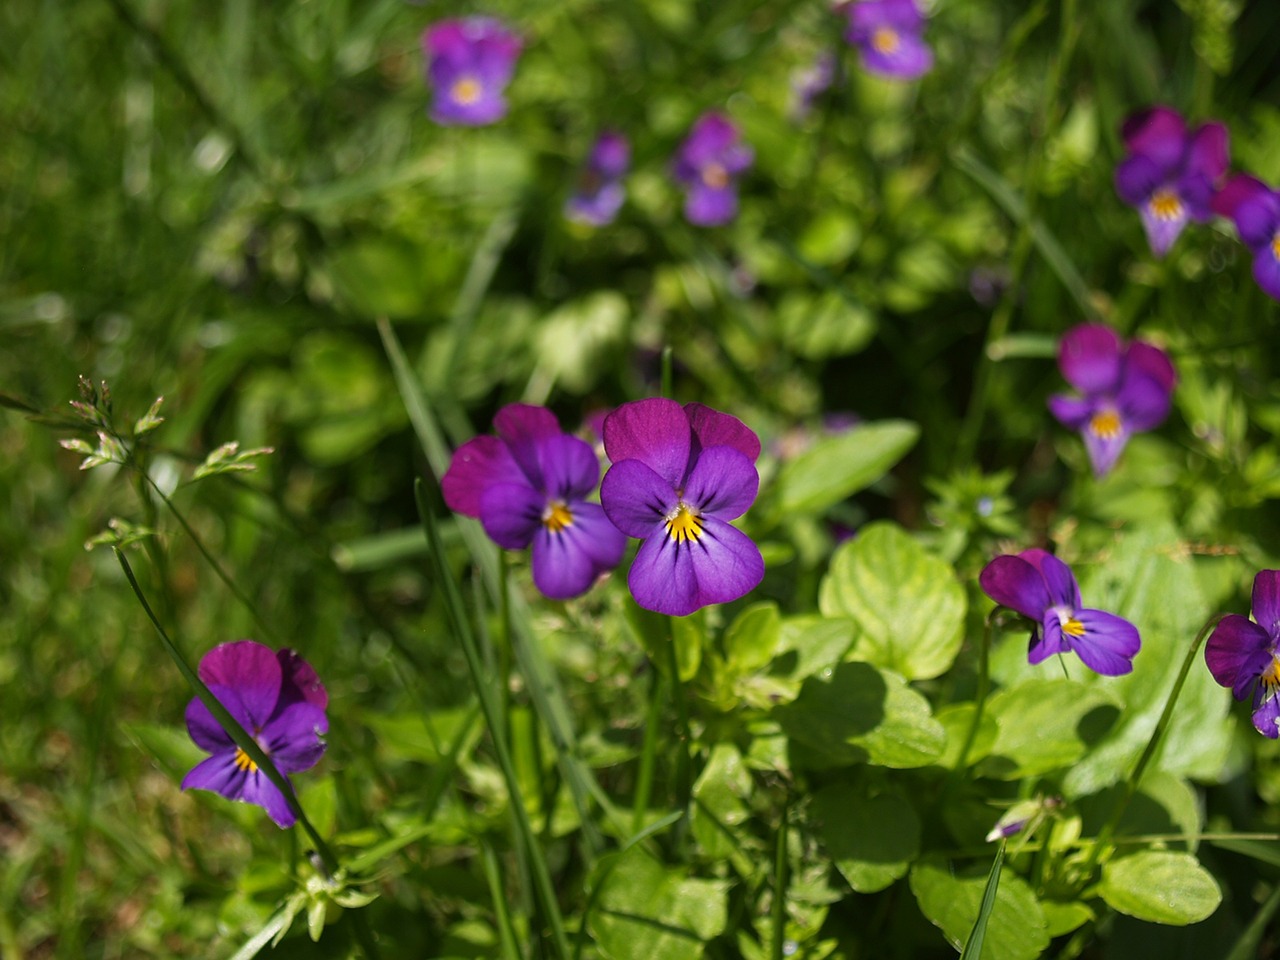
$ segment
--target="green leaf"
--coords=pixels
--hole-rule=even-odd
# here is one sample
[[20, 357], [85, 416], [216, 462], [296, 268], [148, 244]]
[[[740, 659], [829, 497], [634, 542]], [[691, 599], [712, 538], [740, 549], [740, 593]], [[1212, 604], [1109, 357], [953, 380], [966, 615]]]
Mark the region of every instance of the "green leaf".
[[1006, 843], [1002, 840], [999, 844], [984, 889], [979, 911], [973, 927], [965, 942], [961, 955], [961, 960], [978, 960], [982, 957], [988, 923], [995, 906], [1003, 864]]
[[1105, 902], [1118, 911], [1141, 920], [1171, 925], [1184, 925], [1201, 921], [1212, 915], [1222, 900], [1221, 891], [1211, 874], [1189, 853], [1149, 850], [1111, 860], [1104, 865], [1098, 891]]
[[928, 552], [896, 525], [882, 521], [865, 526], [857, 538], [838, 549], [821, 584], [819, 606], [827, 617], [850, 617], [857, 626], [857, 637], [851, 655], [895, 671], [912, 680], [936, 678], [950, 667], [960, 649], [967, 602], [950, 566]]
[[998, 725], [998, 734], [979, 770], [980, 775], [1014, 780], [1045, 773], [1072, 765], [1112, 727], [1119, 713], [1117, 698], [1104, 688], [1065, 679], [1028, 680], [992, 696], [987, 709]]
[[787, 348], [803, 358], [817, 360], [856, 353], [865, 347], [874, 336], [876, 328], [875, 318], [866, 307], [839, 291], [831, 290], [817, 295], [793, 290], [783, 295], [775, 312], [780, 337]]
[[[917, 863], [910, 871], [909, 884], [923, 914], [939, 928], [954, 947], [961, 949], [978, 919], [989, 876], [988, 872], [956, 872], [946, 860], [930, 858]], [[988, 921], [983, 942], [982, 960], [1035, 960], [1046, 950], [1050, 942], [1041, 908], [1030, 888], [1018, 875], [1010, 873], [1002, 876]]]
[[833, 767], [863, 762], [895, 768], [909, 768], [927, 765], [938, 759], [946, 743], [943, 728], [932, 716], [926, 699], [908, 686], [901, 676], [881, 670], [868, 663], [847, 661], [832, 671], [805, 681], [795, 702], [778, 706], [772, 711], [790, 740], [807, 748], [806, 763], [815, 768]]
[[687, 878], [683, 870], [665, 868], [638, 846], [620, 855], [616, 869], [611, 871], [600, 893], [597, 905], [586, 921], [602, 955], [611, 960], [696, 960], [703, 956], [704, 943], [724, 932], [727, 921], [727, 882]]
[[[946, 750], [938, 762], [940, 766], [955, 768], [960, 761], [960, 754], [973, 723], [976, 707], [974, 703], [966, 702], [944, 706], [934, 716], [943, 727], [947, 736]], [[989, 754], [998, 734], [998, 724], [988, 709], [984, 711], [966, 759], [967, 764], [972, 764]]]
[[742, 756], [736, 747], [724, 743], [713, 746], [706, 765], [693, 787], [694, 806], [691, 819], [691, 830], [705, 856], [714, 860], [723, 860], [739, 855], [734, 865], [748, 876], [752, 871], [752, 860], [742, 855], [742, 848], [738, 838], [740, 825], [748, 818], [750, 811], [745, 799], [751, 792], [752, 780], [742, 761]]
[[821, 789], [813, 796], [809, 810], [809, 821], [831, 860], [853, 889], [860, 893], [871, 893], [884, 889], [906, 874], [911, 863], [919, 854], [921, 826], [913, 806], [904, 797], [885, 795], [869, 798], [852, 795], [850, 786], [836, 784]]
[[820, 513], [878, 480], [912, 448], [919, 436], [919, 426], [903, 420], [888, 420], [860, 425], [848, 431], [820, 438], [807, 450], [783, 465], [775, 482], [776, 501], [773, 509], [784, 516], [800, 513]]
[[833, 668], [842, 661], [854, 639], [854, 626], [851, 620], [827, 618], [816, 615], [804, 615], [785, 618], [781, 626], [780, 639], [771, 668], [771, 674], [799, 682], [824, 669]]
[[727, 665], [737, 673], [747, 673], [761, 668], [771, 661], [779, 642], [782, 621], [777, 605], [770, 601], [751, 605], [741, 612], [724, 633], [724, 645]]
[[617, 291], [600, 291], [560, 307], [544, 319], [537, 338], [537, 360], [540, 373], [575, 393], [583, 393], [590, 389], [608, 368], [604, 362], [626, 335], [629, 312], [626, 300]]

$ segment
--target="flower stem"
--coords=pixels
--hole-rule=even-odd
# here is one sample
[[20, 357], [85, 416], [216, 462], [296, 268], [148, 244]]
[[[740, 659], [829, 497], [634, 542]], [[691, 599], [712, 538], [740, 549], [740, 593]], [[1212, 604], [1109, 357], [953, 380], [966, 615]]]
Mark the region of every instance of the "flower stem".
[[339, 866], [335, 856], [307, 817], [288, 780], [278, 771], [270, 757], [233, 717], [203, 682], [162, 626], [147, 600], [126, 557], [120, 548], [112, 547], [133, 591], [153, 625], [167, 652], [194, 691], [197, 697], [209, 710], [238, 748], [244, 751], [282, 794], [300, 824], [311, 840], [328, 877], [332, 878], [338, 872]]
[[1123, 792], [1110, 817], [1098, 834], [1084, 868], [1084, 877], [1088, 877], [1097, 863], [1103, 851], [1110, 843], [1129, 804], [1135, 795], [1148, 765], [1154, 757], [1172, 718], [1173, 711], [1192, 665], [1197, 658], [1201, 646], [1210, 632], [1226, 614], [1220, 614], [1211, 618], [1200, 630], [1186, 655], [1157, 724], [1132, 773], [1126, 782]]
[[671, 689], [677, 716], [677, 744], [675, 788], [676, 808], [682, 812], [682, 818], [675, 828], [675, 837], [677, 848], [682, 847], [688, 826], [688, 816], [691, 799], [691, 745], [685, 691], [680, 677], [675, 635], [668, 617], [667, 643], [668, 667], [671, 674]]
[[1003, 608], [996, 606], [985, 620], [979, 655], [978, 685], [975, 697], [975, 708], [973, 717], [962, 748], [959, 754], [956, 767], [957, 772], [965, 770], [969, 753], [976, 739], [984, 715], [985, 703], [989, 690], [989, 650], [994, 616]]
[[788, 880], [788, 843], [790, 800], [789, 786], [784, 796], [775, 844], [774, 888], [771, 915], [771, 960], [783, 960], [787, 917], [786, 907]]
[[660, 723], [662, 692], [662, 673], [653, 668], [643, 742], [633, 804], [631, 833], [636, 835], [642, 830], [651, 797]]

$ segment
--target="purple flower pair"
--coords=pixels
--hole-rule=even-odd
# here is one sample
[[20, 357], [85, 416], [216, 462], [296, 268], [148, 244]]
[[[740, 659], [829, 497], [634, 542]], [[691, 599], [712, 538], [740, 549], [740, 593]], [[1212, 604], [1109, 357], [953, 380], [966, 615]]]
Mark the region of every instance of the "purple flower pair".
[[1081, 433], [1095, 474], [1100, 477], [1109, 472], [1132, 434], [1156, 428], [1168, 415], [1177, 373], [1164, 351], [1139, 339], [1126, 344], [1115, 332], [1106, 326], [1089, 324], [1072, 327], [1059, 344], [1059, 366], [1063, 376], [1081, 395], [1055, 394], [1049, 398], [1049, 409], [1062, 424]]
[[928, 72], [933, 67], [933, 53], [923, 39], [924, 19], [914, 0], [864, 0], [849, 5], [845, 10], [848, 20], [847, 41], [858, 49], [862, 66], [869, 73], [896, 79], [915, 79]]
[[622, 133], [606, 132], [599, 137], [593, 146], [580, 174], [577, 187], [566, 203], [564, 213], [568, 220], [598, 227], [611, 223], [624, 203], [626, 193], [623, 179], [630, 165], [630, 145]]
[[1205, 656], [1210, 671], [1219, 684], [1232, 690], [1235, 699], [1242, 700], [1252, 692], [1253, 724], [1259, 732], [1271, 739], [1280, 738], [1280, 582], [1280, 570], [1262, 570], [1255, 576], [1252, 594], [1252, 610], [1254, 621], [1237, 614], [1227, 615], [1220, 621], [1207, 641]]
[[1033, 623], [1028, 654], [1030, 664], [1037, 664], [1054, 654], [1074, 651], [1085, 665], [1097, 673], [1110, 676], [1123, 675], [1132, 671], [1132, 660], [1140, 648], [1140, 635], [1133, 625], [1117, 615], [1098, 610], [1083, 608], [1079, 587], [1068, 565], [1042, 549], [1028, 549], [1019, 554], [995, 557], [981, 572], [979, 582], [984, 592], [997, 603], [1028, 617]]
[[[327, 745], [318, 737], [327, 731], [327, 694], [315, 671], [292, 650], [282, 649], [278, 653], [253, 640], [243, 640], [221, 644], [203, 656], [198, 669], [199, 676], [222, 705], [270, 758], [282, 775], [308, 770], [319, 761]], [[193, 741], [212, 755], [192, 769], [183, 780], [182, 789], [208, 789], [230, 800], [261, 805], [276, 824], [285, 829], [295, 823], [295, 815], [284, 795], [231, 738], [200, 699], [192, 699], [186, 710], [186, 722]]]
[[601, 501], [607, 516], [620, 531], [642, 541], [628, 576], [629, 588], [640, 607], [680, 617], [707, 605], [737, 600], [759, 584], [765, 571], [762, 556], [752, 540], [728, 522], [744, 514], [756, 497], [759, 480], [754, 464], [762, 449], [758, 437], [738, 419], [694, 402], [682, 406], [669, 399], [654, 398], [625, 404], [605, 418], [604, 445], [612, 464], [601, 485]]
[[724, 114], [712, 111], [700, 117], [679, 149], [673, 165], [673, 177], [687, 188], [684, 211], [687, 220], [698, 226], [720, 226], [731, 222], [737, 216], [738, 202], [736, 178], [752, 166], [754, 159], [753, 149], [743, 142], [737, 126]]
[[422, 46], [427, 62], [427, 74], [434, 94], [430, 117], [443, 125], [479, 126], [494, 123], [506, 115], [507, 105], [504, 94], [514, 72], [516, 60], [522, 47], [522, 40], [496, 18], [477, 16], [442, 21], [428, 28], [422, 36]]
[[1229, 162], [1229, 135], [1226, 127], [1218, 122], [1206, 123], [1192, 130], [1181, 115], [1169, 107], [1156, 106], [1127, 118], [1121, 130], [1128, 154], [1115, 171], [1115, 188], [1123, 201], [1138, 210], [1152, 251], [1158, 257], [1163, 257], [1189, 221], [1207, 222], [1213, 214], [1212, 205], [1216, 187], [1226, 173]]
[[568, 599], [585, 593], [600, 575], [618, 565], [627, 542], [598, 505], [587, 501], [599, 481], [600, 465], [590, 446], [580, 439], [562, 432], [554, 415], [547, 408], [514, 403], [501, 409], [493, 422], [498, 435], [475, 437], [457, 450], [441, 483], [445, 502], [453, 511], [480, 519], [488, 536], [502, 548], [517, 550], [532, 546], [531, 559], [534, 583], [543, 594], [553, 599]]
[[1233, 220], [1242, 241], [1253, 254], [1253, 275], [1259, 286], [1272, 298], [1280, 300], [1280, 193], [1252, 176], [1240, 174], [1231, 179], [1214, 198], [1213, 211]]

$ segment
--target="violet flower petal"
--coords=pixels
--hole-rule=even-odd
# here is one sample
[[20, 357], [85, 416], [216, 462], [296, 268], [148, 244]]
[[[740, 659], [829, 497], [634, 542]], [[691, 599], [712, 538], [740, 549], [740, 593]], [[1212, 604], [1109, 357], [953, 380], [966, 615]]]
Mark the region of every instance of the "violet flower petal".
[[1271, 739], [1280, 738], [1280, 697], [1260, 684], [1260, 702], [1252, 713], [1252, 721], [1258, 732]]
[[447, 506], [455, 512], [478, 519], [481, 513], [480, 500], [486, 488], [495, 483], [523, 482], [525, 477], [503, 440], [493, 436], [479, 436], [468, 441], [456, 450], [441, 481], [443, 497]]
[[1280, 570], [1261, 570], [1256, 576], [1253, 584], [1251, 602], [1253, 617], [1259, 627], [1274, 639], [1280, 636]]
[[1231, 688], [1236, 699], [1244, 699], [1256, 680], [1270, 664], [1272, 639], [1265, 629], [1239, 614], [1228, 614], [1216, 625], [1206, 643], [1205, 658], [1209, 670], [1219, 685]]
[[738, 450], [727, 446], [715, 446], [702, 451], [686, 482], [683, 500], [697, 508], [703, 516], [713, 515], [727, 521], [741, 516], [753, 503], [758, 492], [759, 476], [751, 461]]
[[642, 539], [649, 538], [662, 530], [663, 519], [677, 509], [678, 501], [673, 485], [639, 459], [628, 459], [613, 464], [601, 483], [601, 500], [603, 509], [614, 526], [625, 535]]
[[1064, 635], [1065, 642], [1075, 651], [1085, 665], [1100, 675], [1117, 676], [1130, 673], [1133, 669], [1132, 660], [1140, 648], [1139, 632], [1133, 624], [1117, 615], [1102, 611], [1085, 609], [1076, 611], [1074, 618], [1085, 628], [1082, 636]]
[[296, 817], [284, 796], [260, 770], [255, 770], [247, 775], [239, 798], [245, 802], [262, 806], [271, 818], [279, 827], [287, 829], [295, 823]]
[[1120, 338], [1112, 328], [1098, 324], [1084, 324], [1073, 327], [1065, 334], [1059, 344], [1058, 361], [1062, 376], [1076, 389], [1084, 393], [1108, 392], [1115, 387], [1120, 377], [1123, 351]]
[[712, 187], [702, 183], [694, 183], [689, 188], [684, 205], [684, 215], [689, 222], [697, 226], [712, 227], [727, 225], [736, 217], [738, 210], [738, 197], [736, 187], [731, 183], [722, 187]]
[[1081, 605], [1081, 597], [1078, 585], [1068, 565], [1057, 557], [1043, 550], [1033, 548], [1022, 552], [1019, 556], [1038, 570], [1045, 582], [1052, 605], [1063, 605], [1075, 609]]
[[985, 566], [979, 577], [980, 588], [998, 604], [1009, 608], [1034, 620], [1040, 620], [1053, 603], [1044, 578], [1036, 567], [1022, 557], [1009, 555], [995, 557]]
[[763, 558], [753, 541], [739, 530], [716, 518], [703, 516], [701, 534], [697, 539], [679, 542], [665, 534], [650, 536], [641, 546], [633, 563], [628, 580], [631, 591], [638, 604], [653, 611], [675, 616], [684, 616], [710, 604], [731, 602], [743, 596], [758, 585], [764, 574]]
[[1162, 349], [1143, 341], [1137, 340], [1130, 343], [1124, 360], [1127, 370], [1136, 370], [1155, 380], [1165, 391], [1171, 392], [1176, 384], [1177, 377], [1175, 369], [1168, 355]]
[[[206, 752], [215, 753], [234, 748], [234, 741], [201, 700], [194, 698], [186, 704], [185, 717], [188, 731], [194, 742]], [[221, 705], [227, 708], [237, 722], [248, 731], [253, 731], [253, 722], [233, 689], [216, 684], [209, 687]]]
[[196, 789], [203, 789], [215, 792], [227, 799], [236, 800], [240, 799], [247, 773], [236, 764], [234, 748], [216, 753], [202, 761], [186, 774], [181, 784], [181, 790]]
[[539, 452], [540, 442], [561, 435], [560, 427], [553, 413], [544, 407], [517, 403], [504, 406], [494, 417], [494, 429], [498, 436], [507, 446], [511, 454], [534, 488], [546, 490], [542, 474], [542, 458]]
[[1230, 178], [1215, 195], [1212, 206], [1215, 213], [1234, 220], [1238, 208], [1243, 204], [1252, 204], [1271, 192], [1267, 185], [1253, 176], [1245, 174], [1237, 174]]
[[686, 403], [683, 408], [700, 449], [715, 446], [729, 446], [741, 452], [754, 464], [761, 452], [761, 443], [757, 435], [738, 418], [718, 411], [699, 403]]
[[557, 432], [554, 436], [543, 438], [537, 443], [537, 452], [546, 495], [550, 498], [567, 502], [584, 499], [594, 490], [600, 478], [600, 465], [592, 448], [584, 441], [574, 436]]
[[860, 45], [861, 63], [864, 69], [873, 74], [898, 79], [916, 79], [932, 70], [934, 59], [932, 50], [923, 39], [912, 33], [902, 32], [897, 35], [896, 43], [890, 51], [882, 51], [870, 42]]
[[309, 769], [319, 762], [326, 749], [326, 743], [319, 739], [319, 735], [328, 731], [328, 721], [324, 709], [306, 702], [299, 702], [291, 705], [275, 716], [261, 732], [259, 742], [282, 774], [294, 773]]
[[279, 697], [282, 680], [281, 666], [275, 652], [271, 648], [250, 639], [223, 643], [209, 651], [201, 660], [198, 669], [199, 678], [211, 688], [222, 686], [233, 699], [231, 703], [218, 692], [218, 698], [247, 729], [261, 728], [271, 716]]
[[1203, 174], [1211, 181], [1217, 181], [1226, 173], [1230, 162], [1229, 143], [1229, 133], [1227, 127], [1220, 122], [1214, 121], [1201, 125], [1192, 135], [1188, 145], [1187, 164], [1190, 169]]
[[1272, 245], [1264, 245], [1255, 253], [1252, 268], [1252, 272], [1256, 282], [1273, 299], [1280, 300], [1280, 257]]
[[276, 707], [277, 713], [290, 703], [301, 701], [312, 704], [323, 710], [328, 704], [327, 692], [316, 672], [299, 654], [287, 647], [277, 652], [277, 658], [280, 664], [283, 678], [280, 696]]
[[606, 419], [604, 425], [604, 444], [607, 455], [614, 465], [629, 459], [638, 460], [650, 467], [674, 489], [683, 481], [689, 460], [692, 441], [692, 432], [688, 418], [677, 402], [663, 398], [653, 398], [624, 404], [613, 411]]
[[1123, 385], [1116, 398], [1116, 407], [1120, 414], [1124, 429], [1130, 432], [1142, 432], [1154, 429], [1167, 418], [1171, 405], [1171, 395], [1169, 391], [1150, 377], [1129, 367], [1125, 375]]
[[1090, 398], [1078, 397], [1066, 394], [1054, 394], [1049, 397], [1047, 402], [1050, 412], [1058, 421], [1071, 430], [1084, 430], [1097, 411], [1097, 403]]
[[504, 483], [488, 486], [481, 499], [481, 520], [487, 535], [502, 548], [516, 550], [527, 547], [542, 524], [542, 515], [547, 506], [547, 498], [526, 484]]
[[1032, 666], [1052, 656], [1068, 652], [1070, 648], [1063, 634], [1060, 621], [1056, 612], [1049, 610], [1040, 619], [1040, 630], [1038, 635], [1033, 634], [1033, 641], [1028, 651], [1028, 661]]
[[1157, 210], [1154, 200], [1143, 204], [1139, 208], [1139, 216], [1150, 247], [1154, 255], [1159, 258], [1164, 257], [1185, 227], [1188, 221], [1186, 210], [1186, 204], [1179, 200], [1177, 206], [1177, 213], [1169, 215]]
[[1122, 137], [1130, 152], [1149, 156], [1166, 171], [1170, 171], [1182, 162], [1188, 133], [1185, 121], [1178, 112], [1166, 106], [1159, 105], [1128, 117], [1122, 127]]
[[1094, 475], [1099, 478], [1103, 477], [1111, 471], [1124, 449], [1131, 434], [1122, 421], [1118, 430], [1101, 433], [1091, 427], [1082, 430], [1082, 436]]
[[616, 566], [620, 561], [626, 545], [626, 538], [608, 519], [599, 505], [579, 502], [572, 506], [573, 521], [558, 532], [543, 527], [533, 538], [531, 561], [534, 581], [539, 591], [551, 599], [564, 600], [581, 595], [591, 587], [599, 575]]
[[1151, 158], [1142, 154], [1134, 154], [1127, 157], [1117, 165], [1114, 176], [1114, 183], [1117, 194], [1127, 205], [1137, 208], [1143, 207], [1165, 178], [1165, 171]]

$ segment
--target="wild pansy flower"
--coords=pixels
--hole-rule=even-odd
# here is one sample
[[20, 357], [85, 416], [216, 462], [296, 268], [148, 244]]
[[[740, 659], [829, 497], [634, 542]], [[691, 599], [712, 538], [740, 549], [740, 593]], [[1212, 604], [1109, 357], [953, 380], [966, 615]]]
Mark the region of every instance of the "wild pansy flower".
[[693, 402], [682, 407], [673, 400], [656, 398], [623, 404], [604, 423], [605, 450], [612, 463], [601, 485], [601, 502], [608, 517], [623, 533], [643, 540], [627, 578], [630, 589], [640, 607], [682, 617], [710, 604], [737, 600], [759, 584], [765, 572], [762, 556], [752, 540], [728, 522], [744, 514], [756, 497], [759, 480], [754, 464], [762, 448], [757, 435], [736, 418]]
[[1132, 434], [1156, 428], [1168, 415], [1177, 373], [1166, 353], [1153, 345], [1137, 339], [1127, 344], [1112, 330], [1104, 325], [1085, 324], [1072, 328], [1062, 339], [1059, 346], [1059, 366], [1063, 376], [1082, 396], [1055, 394], [1048, 399], [1049, 410], [1065, 427], [1081, 432], [1095, 475], [1101, 477], [1111, 469]]
[[819, 55], [809, 66], [797, 69], [791, 74], [791, 101], [788, 113], [793, 122], [800, 122], [807, 118], [811, 112], [815, 100], [828, 90], [834, 81], [837, 67], [837, 58], [832, 52], [828, 51]]
[[1271, 739], [1280, 738], [1280, 656], [1277, 649], [1280, 644], [1280, 570], [1262, 570], [1255, 577], [1252, 593], [1252, 610], [1254, 621], [1237, 614], [1229, 614], [1220, 621], [1208, 639], [1205, 652], [1206, 663], [1218, 684], [1231, 689], [1236, 700], [1242, 700], [1252, 692], [1253, 724], [1259, 732]]
[[1233, 220], [1242, 241], [1253, 254], [1253, 275], [1260, 287], [1272, 298], [1280, 300], [1280, 193], [1254, 177], [1241, 174], [1230, 179], [1213, 199], [1213, 211]]
[[1152, 252], [1162, 258], [1190, 220], [1206, 222], [1210, 219], [1215, 188], [1227, 171], [1229, 160], [1229, 135], [1226, 127], [1218, 122], [1208, 122], [1190, 131], [1182, 116], [1170, 107], [1157, 106], [1130, 116], [1124, 123], [1121, 130], [1128, 154], [1115, 170], [1115, 185], [1118, 194], [1125, 203], [1138, 209]]
[[442, 21], [431, 26], [422, 34], [422, 44], [427, 63], [428, 76], [434, 94], [430, 117], [443, 125], [481, 126], [496, 122], [506, 115], [507, 107], [504, 92], [513, 74], [516, 60], [522, 47], [522, 40], [496, 18], [477, 16]]
[[1114, 676], [1131, 673], [1133, 659], [1140, 647], [1139, 632], [1132, 624], [1117, 615], [1098, 610], [1083, 608], [1079, 587], [1068, 565], [1056, 557], [1040, 549], [1028, 549], [1017, 555], [998, 556], [988, 563], [979, 576], [980, 587], [994, 601], [1033, 620], [1028, 657], [1030, 664], [1037, 664], [1055, 654], [1074, 650], [1087, 667], [1102, 675]]
[[924, 19], [914, 0], [863, 0], [843, 8], [849, 22], [845, 40], [859, 49], [861, 65], [869, 73], [897, 79], [915, 79], [928, 72], [933, 66], [933, 53], [923, 39]]
[[685, 217], [697, 226], [719, 226], [731, 222], [737, 214], [738, 204], [735, 178], [751, 167], [754, 157], [752, 148], [742, 142], [738, 127], [725, 115], [712, 111], [699, 118], [678, 150], [672, 173], [687, 189], [684, 207]]
[[547, 597], [560, 600], [579, 596], [588, 590], [599, 576], [619, 564], [627, 539], [609, 522], [599, 504], [586, 502], [599, 480], [600, 464], [587, 442], [562, 432], [553, 413], [543, 407], [512, 403], [499, 411], [493, 422], [498, 435], [475, 437], [456, 451], [441, 483], [445, 503], [456, 512], [480, 519], [488, 536], [502, 548], [517, 550], [532, 546], [531, 559], [534, 584]]
[[606, 132], [596, 140], [581, 171], [576, 189], [565, 204], [565, 215], [569, 220], [598, 227], [612, 223], [625, 199], [623, 179], [630, 165], [630, 146], [625, 136], [615, 132]]
[[[312, 768], [320, 759], [327, 745], [318, 737], [327, 731], [327, 694], [315, 671], [291, 649], [276, 651], [249, 639], [219, 644], [202, 658], [197, 673], [216, 698], [270, 758], [282, 776]], [[207, 789], [228, 799], [261, 805], [276, 824], [285, 829], [295, 823], [295, 815], [284, 796], [245, 752], [238, 747], [200, 699], [192, 699], [186, 710], [186, 723], [193, 742], [212, 755], [190, 771], [182, 781], [182, 789]]]

